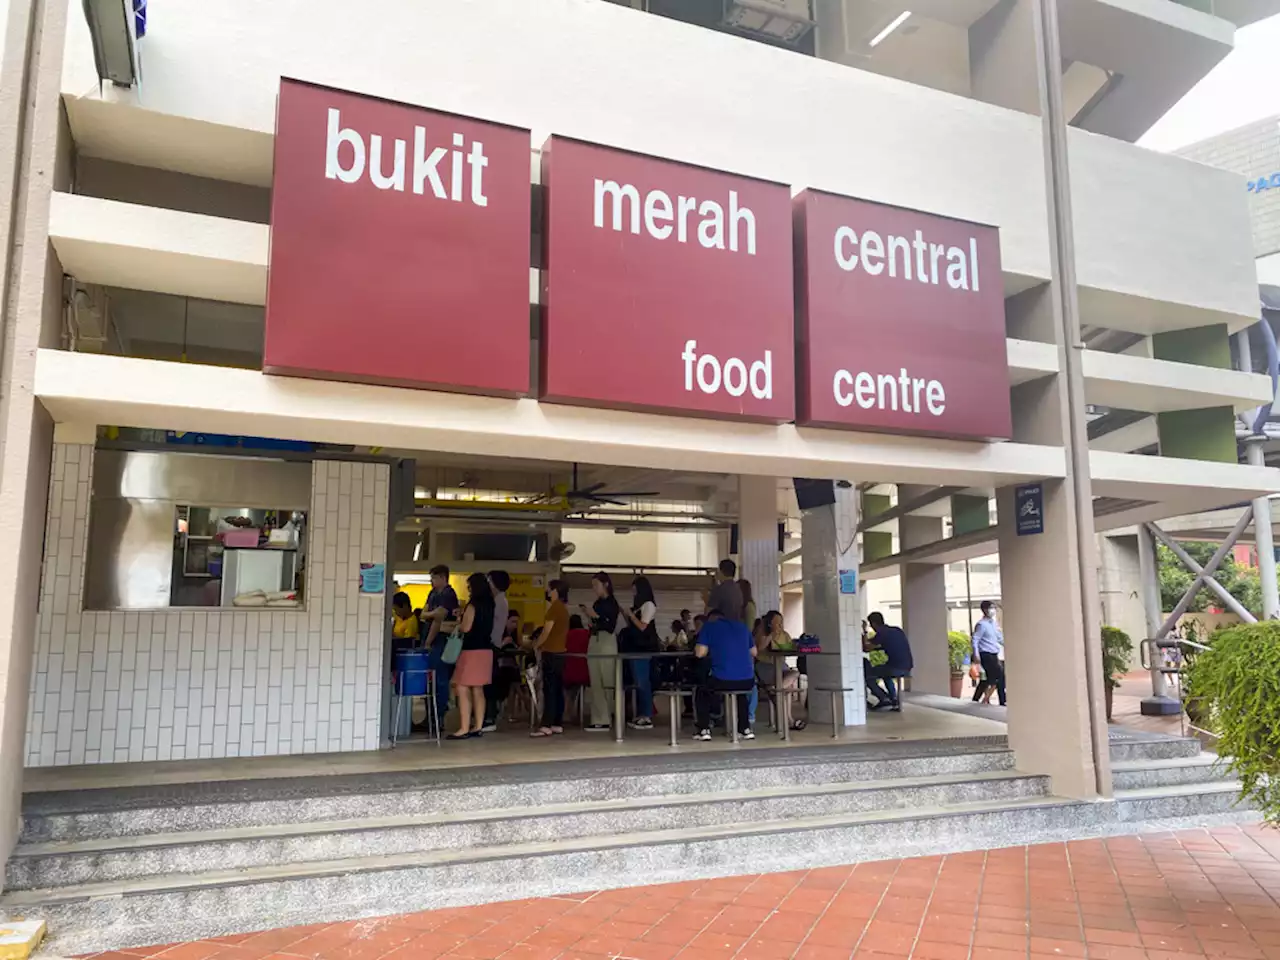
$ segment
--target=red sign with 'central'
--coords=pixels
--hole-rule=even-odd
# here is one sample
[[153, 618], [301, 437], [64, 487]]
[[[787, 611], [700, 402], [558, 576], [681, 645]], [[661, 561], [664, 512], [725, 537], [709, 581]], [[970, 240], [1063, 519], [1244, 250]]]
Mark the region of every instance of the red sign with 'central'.
[[510, 395], [529, 391], [530, 147], [529, 131], [282, 79], [277, 112], [264, 361], [265, 371]]
[[809, 190], [796, 197], [798, 334], [800, 355], [799, 424], [984, 440], [1008, 438], [1012, 432], [1002, 276], [998, 232], [995, 228], [886, 205]]
[[794, 322], [790, 190], [784, 186], [554, 136], [543, 149], [543, 183], [546, 188], [544, 329], [542, 335], [542, 398], [573, 403], [782, 422], [794, 415]]

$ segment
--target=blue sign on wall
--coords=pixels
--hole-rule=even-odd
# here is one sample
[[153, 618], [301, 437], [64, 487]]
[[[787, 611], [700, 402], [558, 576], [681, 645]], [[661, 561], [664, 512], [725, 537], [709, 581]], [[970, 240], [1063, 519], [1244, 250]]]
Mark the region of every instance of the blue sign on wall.
[[1263, 177], [1253, 180], [1248, 181], [1246, 191], [1256, 193], [1271, 189], [1275, 189], [1280, 190], [1280, 170], [1267, 177]]
[[1043, 489], [1041, 484], [1031, 484], [1017, 487], [1015, 491], [1016, 519], [1016, 531], [1019, 536], [1044, 533], [1043, 500]]

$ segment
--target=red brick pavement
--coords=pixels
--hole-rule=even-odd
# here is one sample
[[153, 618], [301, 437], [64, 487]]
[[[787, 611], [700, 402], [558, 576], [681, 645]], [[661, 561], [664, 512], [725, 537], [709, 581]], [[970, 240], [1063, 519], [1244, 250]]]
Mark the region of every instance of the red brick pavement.
[[875, 960], [1030, 960], [1055, 957], [1106, 960], [1280, 960], [1280, 830], [1257, 826], [1229, 827], [1005, 849], [774, 874], [752, 875], [502, 903], [289, 929], [100, 955], [100, 960], [269, 960], [431, 960], [442, 957], [482, 960], [721, 960], [848, 960], [853, 957]]

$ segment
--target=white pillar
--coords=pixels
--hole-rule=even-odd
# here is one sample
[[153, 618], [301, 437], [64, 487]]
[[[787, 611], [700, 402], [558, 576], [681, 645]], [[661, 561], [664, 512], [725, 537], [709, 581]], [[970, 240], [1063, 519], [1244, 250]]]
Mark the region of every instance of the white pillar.
[[809, 705], [811, 720], [820, 723], [831, 723], [831, 695], [812, 693], [813, 687], [837, 687], [850, 688], [843, 698], [843, 722], [845, 726], [860, 726], [866, 723], [866, 705], [862, 667], [860, 595], [840, 594], [838, 571], [844, 565], [857, 558], [859, 549], [856, 539], [858, 516], [856, 489], [836, 487], [836, 504], [802, 511], [802, 575], [804, 586], [804, 619], [806, 631], [821, 639], [824, 656], [810, 656], [807, 661], [810, 690]]
[[[1270, 499], [1265, 495], [1253, 500], [1253, 521], [1255, 545], [1258, 557], [1262, 602], [1261, 620], [1280, 619], [1280, 591], [1277, 584], [1275, 554]], [[1249, 437], [1245, 443], [1248, 464], [1255, 466], [1264, 466], [1264, 437]]]
[[[950, 672], [947, 635], [949, 627], [946, 597], [946, 567], [937, 563], [907, 563], [900, 566], [903, 627], [910, 640], [914, 662], [911, 686], [913, 691], [950, 696]], [[943, 521], [941, 517], [927, 516], [904, 516], [899, 519], [900, 549], [904, 551], [941, 540], [943, 535]], [[902, 503], [923, 495], [931, 488], [922, 486], [898, 485], [898, 502]]]
[[[1143, 523], [1137, 526], [1137, 540], [1139, 555], [1139, 593], [1143, 603], [1145, 634], [1144, 639], [1154, 639], [1159, 632], [1164, 620], [1159, 586], [1157, 553], [1154, 537]], [[1165, 676], [1160, 670], [1164, 662], [1162, 652], [1154, 649], [1151, 653], [1151, 673], [1152, 695], [1141, 702], [1140, 707], [1142, 714], [1152, 716], [1177, 715], [1181, 713], [1181, 702], [1168, 696]]]
[[739, 478], [739, 576], [751, 582], [758, 615], [762, 617], [771, 610], [780, 610], [780, 575], [778, 541], [778, 484], [776, 478], [744, 475]]

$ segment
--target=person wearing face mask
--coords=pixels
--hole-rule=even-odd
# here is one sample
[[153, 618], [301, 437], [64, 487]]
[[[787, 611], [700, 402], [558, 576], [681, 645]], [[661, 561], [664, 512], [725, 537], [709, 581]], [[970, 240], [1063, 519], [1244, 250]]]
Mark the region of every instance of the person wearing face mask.
[[974, 628], [972, 640], [975, 661], [980, 663], [986, 677], [978, 685], [972, 698], [974, 702], [980, 701], [989, 687], [995, 687], [1001, 707], [1007, 705], [1005, 669], [1000, 657], [1000, 653], [1003, 647], [1003, 634], [995, 619], [995, 604], [989, 600], [981, 603], [982, 617]]

